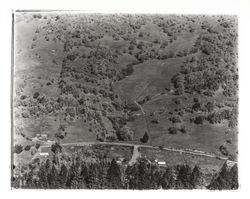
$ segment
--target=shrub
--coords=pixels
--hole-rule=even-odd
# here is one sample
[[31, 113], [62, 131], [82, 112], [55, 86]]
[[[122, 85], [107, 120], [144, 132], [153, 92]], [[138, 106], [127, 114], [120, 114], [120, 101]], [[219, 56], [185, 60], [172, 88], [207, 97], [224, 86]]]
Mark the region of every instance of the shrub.
[[158, 124], [160, 122], [156, 119], [153, 119], [151, 122], [151, 123]]
[[33, 39], [33, 41], [36, 41], [37, 40], [37, 36], [34, 36]]
[[35, 14], [34, 13], [33, 18], [36, 18], [41, 19], [42, 17], [42, 15], [40, 14]]
[[228, 156], [229, 155], [229, 151], [227, 149], [224, 145], [221, 145], [219, 148], [220, 151], [223, 155]]
[[184, 84], [184, 79], [183, 75], [179, 74], [181, 73], [177, 73], [172, 77], [171, 82], [173, 83], [176, 90], [175, 89], [175, 94], [180, 95], [184, 93], [184, 87], [183, 82]]
[[31, 147], [32, 146], [28, 145], [24, 148], [25, 151], [29, 151]]
[[14, 147], [14, 153], [20, 154], [23, 150], [23, 146], [21, 145], [16, 144]]
[[40, 96], [40, 93], [38, 92], [36, 92], [33, 94], [33, 98], [36, 99]]
[[177, 134], [178, 131], [176, 127], [169, 127], [168, 130], [169, 133], [172, 134]]
[[180, 117], [181, 116], [175, 115], [177, 116], [174, 116], [168, 119], [173, 123], [181, 123], [182, 121]]
[[143, 32], [141, 32], [137, 35], [140, 37], [143, 37]]
[[74, 61], [77, 57], [77, 55], [73, 53], [68, 55], [67, 54], [67, 59], [71, 60], [69, 61]]
[[128, 50], [134, 50], [134, 45], [131, 44], [128, 48]]
[[139, 42], [137, 45], [137, 48], [141, 50], [143, 49], [144, 45], [144, 43], [143, 42]]
[[208, 102], [205, 106], [208, 112], [212, 112], [213, 111], [215, 107], [214, 103], [210, 102]]
[[204, 116], [197, 116], [196, 118], [195, 116], [194, 123], [197, 124], [203, 124], [203, 122], [205, 118]]
[[31, 49], [33, 49], [37, 46], [35, 45], [37, 44], [33, 43], [32, 42]]
[[27, 96], [25, 95], [21, 95], [20, 100], [23, 100], [27, 98]]
[[179, 98], [174, 98], [173, 101], [176, 105], [180, 105], [181, 103], [181, 99]]
[[200, 111], [201, 109], [201, 103], [199, 102], [195, 102], [192, 107], [192, 110], [196, 111]]
[[22, 112], [22, 114], [21, 114], [23, 118], [29, 118], [29, 114], [26, 112]]
[[181, 126], [180, 131], [180, 132], [184, 134], [187, 133], [185, 126]]
[[166, 41], [165, 41], [161, 43], [160, 48], [164, 48], [168, 46], [168, 42]]
[[49, 41], [50, 39], [48, 35], [46, 35], [45, 38], [46, 41]]
[[129, 141], [133, 140], [133, 131], [129, 129], [131, 128], [126, 127], [125, 127], [121, 128], [121, 129], [117, 131], [117, 138], [122, 141]]

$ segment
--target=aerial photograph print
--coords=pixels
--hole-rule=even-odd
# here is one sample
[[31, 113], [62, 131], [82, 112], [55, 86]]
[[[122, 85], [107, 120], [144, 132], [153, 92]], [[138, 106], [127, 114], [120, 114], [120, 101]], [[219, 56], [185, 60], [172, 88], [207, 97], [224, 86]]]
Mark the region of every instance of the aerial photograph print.
[[12, 116], [11, 157], [11, 189], [85, 189], [162, 190], [235, 190], [239, 188], [238, 174], [238, 15], [202, 15], [172, 14], [92, 13], [68, 11], [49, 11], [21, 10], [12, 12], [12, 44], [13, 48], [11, 112]]

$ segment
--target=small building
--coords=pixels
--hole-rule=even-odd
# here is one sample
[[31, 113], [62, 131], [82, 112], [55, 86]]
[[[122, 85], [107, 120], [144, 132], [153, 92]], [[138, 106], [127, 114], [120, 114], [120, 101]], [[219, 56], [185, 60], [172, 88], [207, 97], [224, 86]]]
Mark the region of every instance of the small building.
[[41, 136], [39, 137], [43, 138], [47, 138], [47, 134], [41, 134]]
[[154, 160], [158, 165], [162, 166], [167, 164], [166, 163], [165, 161], [160, 161], [156, 159]]
[[42, 156], [49, 156], [49, 153], [47, 152], [40, 152], [39, 155]]
[[169, 93], [173, 94], [175, 92], [172, 88], [169, 92]]
[[158, 165], [166, 165], [166, 162], [164, 161], [158, 161], [158, 163], [157, 161]]
[[121, 162], [124, 162], [125, 160], [125, 158], [123, 157], [119, 157], [117, 160]]
[[116, 162], [117, 164], [121, 164], [123, 163], [119, 160], [117, 160]]
[[47, 141], [48, 136], [46, 135], [48, 134], [36, 134], [36, 138], [39, 140], [43, 141]]

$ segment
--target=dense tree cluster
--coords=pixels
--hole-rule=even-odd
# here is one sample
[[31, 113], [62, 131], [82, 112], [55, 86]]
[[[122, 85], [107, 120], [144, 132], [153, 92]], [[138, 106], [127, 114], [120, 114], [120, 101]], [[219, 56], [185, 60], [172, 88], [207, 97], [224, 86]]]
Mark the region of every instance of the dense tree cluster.
[[238, 169], [237, 165], [234, 165], [230, 170], [225, 163], [223, 165], [219, 173], [215, 175], [214, 176], [211, 182], [207, 187], [207, 188], [212, 190], [216, 189], [221, 190], [227, 190], [238, 189], [239, 186], [238, 181]]
[[184, 76], [185, 82], [185, 90], [192, 93], [195, 92], [201, 94], [205, 91], [209, 91], [214, 92], [221, 88], [223, 89], [223, 95], [232, 97], [236, 95], [238, 87], [237, 62], [236, 64], [237, 56], [236, 50], [237, 44], [237, 37], [236, 26], [235, 22], [232, 22], [232, 26], [235, 27], [230, 29], [225, 28], [221, 31], [217, 31], [217, 29], [211, 32], [211, 29], [207, 29], [204, 33], [200, 35], [196, 42], [195, 47], [198, 48], [201, 53], [199, 56], [199, 59], [191, 59], [186, 61], [182, 67], [181, 71]]
[[[25, 188], [62, 189], [161, 189], [187, 189], [204, 188], [207, 183], [205, 180], [205, 175], [198, 166], [193, 167], [193, 168], [186, 164], [181, 165], [161, 167], [157, 164], [150, 161], [144, 158], [137, 159], [136, 163], [132, 165], [126, 165], [118, 163], [115, 159], [109, 160], [105, 160], [85, 161], [79, 154], [68, 159], [57, 161], [48, 159], [44, 160], [36, 159], [33, 162], [26, 166], [13, 168], [15, 174], [12, 180], [13, 186], [16, 188]], [[215, 173], [211, 181], [207, 187], [209, 189], [238, 189], [237, 165], [229, 169], [225, 163], [219, 173]]]

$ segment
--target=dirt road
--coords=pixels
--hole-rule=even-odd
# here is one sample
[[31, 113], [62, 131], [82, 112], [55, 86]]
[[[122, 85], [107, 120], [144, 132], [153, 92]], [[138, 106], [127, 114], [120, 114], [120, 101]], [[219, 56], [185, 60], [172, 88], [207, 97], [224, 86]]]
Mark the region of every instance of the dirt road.
[[[97, 144], [104, 145], [110, 145], [123, 146], [127, 146], [134, 147], [133, 150], [133, 154], [131, 160], [128, 162], [131, 164], [135, 163], [137, 158], [140, 157], [140, 152], [139, 154], [138, 148], [142, 148], [159, 149], [159, 147], [148, 145], [143, 145], [130, 143], [114, 142], [79, 142], [75, 143], [62, 143], [61, 146], [89, 146]], [[237, 164], [237, 162], [235, 161], [231, 161], [227, 158], [223, 156], [219, 156], [215, 154], [209, 153], [203, 151], [199, 151], [191, 149], [178, 149], [166, 147], [165, 147], [161, 149], [164, 150], [172, 152], [178, 152], [182, 154], [188, 154], [201, 156], [213, 158], [218, 158], [222, 160], [227, 160], [227, 163], [231, 165]], [[40, 148], [46, 148], [51, 146], [51, 144], [47, 144], [45, 145], [41, 145]]]

